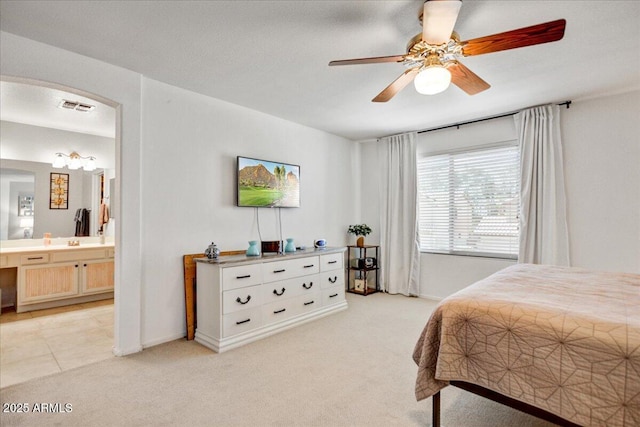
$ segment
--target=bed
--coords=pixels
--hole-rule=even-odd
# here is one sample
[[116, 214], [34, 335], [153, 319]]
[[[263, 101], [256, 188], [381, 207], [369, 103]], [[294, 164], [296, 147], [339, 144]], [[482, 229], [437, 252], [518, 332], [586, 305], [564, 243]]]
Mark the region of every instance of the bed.
[[418, 401], [434, 396], [434, 426], [439, 424], [439, 391], [449, 385], [454, 385], [562, 425], [601, 426], [640, 426], [640, 275], [619, 273], [596, 272], [577, 268], [517, 264], [498, 272], [443, 300], [432, 314], [418, 340], [412, 357], [418, 366], [415, 394]]

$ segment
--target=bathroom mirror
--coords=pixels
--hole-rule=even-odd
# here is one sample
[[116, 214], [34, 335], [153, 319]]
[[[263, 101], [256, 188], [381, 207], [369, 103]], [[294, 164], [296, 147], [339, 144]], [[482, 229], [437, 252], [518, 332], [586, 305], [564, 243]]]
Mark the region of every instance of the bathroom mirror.
[[[8, 240], [29, 238], [38, 239], [42, 238], [45, 232], [51, 233], [53, 237], [69, 237], [75, 235], [76, 227], [75, 216], [78, 209], [86, 209], [91, 211], [91, 235], [97, 235], [97, 213], [101, 199], [109, 196], [109, 184], [100, 189], [101, 175], [109, 175], [109, 171], [98, 169], [91, 171], [63, 169], [69, 176], [68, 209], [49, 209], [50, 185], [50, 173], [59, 173], [61, 169], [55, 169], [48, 163], [0, 159], [0, 209], [1, 215], [0, 240]], [[28, 210], [28, 201], [30, 201], [31, 215], [27, 214]], [[24, 201], [24, 207], [20, 202]]]
[[7, 168], [2, 168], [0, 171], [0, 240], [16, 239], [20, 239], [31, 236], [35, 219], [35, 174], [31, 171], [21, 169]]

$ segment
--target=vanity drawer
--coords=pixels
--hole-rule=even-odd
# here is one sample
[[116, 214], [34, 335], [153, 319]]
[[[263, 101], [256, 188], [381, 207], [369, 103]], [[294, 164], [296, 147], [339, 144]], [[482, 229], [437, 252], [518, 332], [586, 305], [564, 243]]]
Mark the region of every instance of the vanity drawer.
[[49, 253], [32, 253], [30, 254], [21, 255], [20, 261], [21, 265], [43, 264], [49, 262]]
[[319, 272], [319, 257], [314, 256], [304, 258], [294, 259], [283, 261], [267, 262], [262, 265], [263, 278], [265, 283], [270, 282], [287, 279], [300, 276], [315, 274]]
[[332, 271], [325, 272], [320, 274], [320, 278], [319, 279], [321, 288], [324, 289], [340, 285], [340, 286], [344, 287], [344, 283], [345, 277], [344, 271], [340, 270], [336, 270]]
[[233, 267], [222, 268], [222, 290], [228, 290], [249, 286], [256, 285], [261, 283], [261, 264], [251, 264], [253, 265], [248, 265]]
[[53, 262], [70, 262], [82, 260], [101, 259], [106, 258], [106, 249], [92, 249], [90, 250], [64, 250], [57, 252], [52, 253], [51, 257]]
[[344, 285], [336, 286], [331, 288], [323, 289], [322, 292], [322, 305], [325, 306], [335, 304], [341, 302], [345, 300], [345, 294]]
[[259, 284], [254, 286], [240, 288], [223, 292], [223, 314], [227, 314], [242, 310], [248, 309], [262, 304], [261, 291]]
[[344, 254], [342, 253], [329, 254], [320, 256], [320, 271], [324, 272], [325, 271], [335, 270], [339, 269], [343, 269]]
[[254, 308], [240, 311], [222, 316], [223, 330], [223, 337], [228, 337], [258, 328], [263, 325], [261, 307], [256, 307]]

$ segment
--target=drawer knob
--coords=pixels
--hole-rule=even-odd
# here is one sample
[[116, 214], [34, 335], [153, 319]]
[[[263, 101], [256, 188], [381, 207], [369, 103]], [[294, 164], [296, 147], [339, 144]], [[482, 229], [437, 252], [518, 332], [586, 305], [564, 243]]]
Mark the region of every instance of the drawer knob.
[[41, 256], [39, 257], [29, 257], [26, 259], [31, 260], [40, 260], [44, 258]]
[[249, 278], [252, 276], [249, 274], [250, 275], [236, 276], [236, 279], [240, 279]]
[[275, 289], [273, 291], [274, 294], [278, 296], [282, 296], [284, 293], [286, 289], [283, 287], [280, 293]]
[[273, 273], [281, 273], [286, 271], [285, 269], [282, 269], [278, 270], [274, 270]]
[[328, 264], [333, 264], [337, 263], [337, 260], [332, 260], [334, 261], [329, 261]]
[[338, 296], [337, 292], [336, 294], [333, 294], [328, 297], [331, 298]]
[[277, 310], [272, 313], [277, 314], [287, 311], [285, 310], [287, 309], [282, 308], [284, 309]]
[[304, 306], [306, 306], [310, 305], [314, 303], [313, 299], [312, 301], [306, 302], [305, 301]]
[[237, 321], [236, 324], [237, 325], [238, 325], [250, 322], [250, 318], [248, 319], [246, 319], [241, 321]]
[[243, 305], [248, 303], [251, 299], [251, 297], [252, 296], [248, 295], [245, 301], [242, 301], [240, 297], [237, 297], [236, 302], [237, 302]]
[[309, 288], [310, 290], [313, 285], [313, 282], [310, 282], [308, 286], [306, 285], [308, 284], [304, 283], [302, 284], [303, 288], [308, 290]]
[[303, 268], [309, 268], [314, 267], [314, 264], [309, 264], [311, 265], [304, 265]]
[[330, 277], [328, 279], [330, 283], [336, 283], [337, 279], [337, 276], [334, 276], [333, 279]]

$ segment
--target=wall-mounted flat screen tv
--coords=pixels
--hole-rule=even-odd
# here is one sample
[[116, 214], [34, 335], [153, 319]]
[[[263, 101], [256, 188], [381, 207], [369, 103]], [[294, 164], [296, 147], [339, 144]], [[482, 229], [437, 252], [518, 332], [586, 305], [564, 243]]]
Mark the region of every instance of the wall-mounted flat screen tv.
[[237, 207], [271, 207], [275, 208], [284, 207], [300, 207], [300, 167], [297, 165], [237, 156]]

